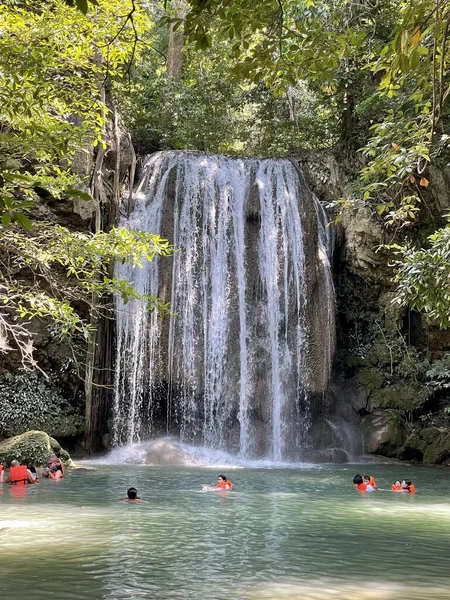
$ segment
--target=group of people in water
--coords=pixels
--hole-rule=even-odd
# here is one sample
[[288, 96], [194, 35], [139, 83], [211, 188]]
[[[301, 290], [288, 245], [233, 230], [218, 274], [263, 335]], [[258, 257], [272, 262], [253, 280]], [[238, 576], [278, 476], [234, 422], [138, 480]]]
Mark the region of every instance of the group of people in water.
[[[231, 491], [233, 486], [231, 482], [227, 480], [226, 475], [220, 474], [217, 479], [217, 483], [210, 485], [206, 485], [202, 486], [203, 491]], [[124, 501], [137, 502], [141, 501], [142, 498], [137, 495], [138, 493], [136, 488], [132, 487], [127, 490], [127, 496], [121, 499]]]
[[[22, 464], [17, 460], [12, 460], [7, 474], [4, 467], [4, 466], [0, 464], [0, 483], [4, 482], [13, 485], [18, 485], [39, 484], [39, 475], [35, 466], [31, 464], [23, 463]], [[61, 460], [54, 456], [50, 456], [47, 462], [47, 466], [42, 471], [42, 476], [51, 479], [60, 479], [64, 477], [64, 466]]]
[[[26, 463], [20, 464], [18, 460], [12, 460], [7, 475], [3, 466], [0, 463], [0, 483], [9, 483], [13, 485], [18, 485], [39, 484], [39, 479], [38, 472], [34, 466]], [[417, 491], [411, 480], [396, 480], [391, 486], [390, 490], [383, 490], [377, 487], [374, 477], [370, 475], [364, 475], [358, 474], [354, 476], [353, 481], [356, 490], [360, 492], [385, 491], [389, 491], [413, 494]], [[64, 477], [64, 464], [55, 456], [51, 456], [47, 462], [48, 466], [43, 469], [42, 476], [51, 479], [60, 479]], [[219, 475], [215, 484], [202, 486], [203, 491], [231, 491], [233, 486], [231, 482], [227, 480], [226, 475]], [[127, 490], [127, 496], [121, 500], [128, 501], [140, 501], [141, 499], [137, 494], [136, 488], [132, 487]]]
[[377, 487], [374, 477], [370, 475], [364, 475], [358, 474], [353, 477], [353, 482], [357, 491], [363, 492], [382, 491], [388, 491], [399, 492], [413, 494], [417, 491], [416, 490], [414, 484], [409, 480], [396, 480], [391, 486], [390, 490], [385, 490]]

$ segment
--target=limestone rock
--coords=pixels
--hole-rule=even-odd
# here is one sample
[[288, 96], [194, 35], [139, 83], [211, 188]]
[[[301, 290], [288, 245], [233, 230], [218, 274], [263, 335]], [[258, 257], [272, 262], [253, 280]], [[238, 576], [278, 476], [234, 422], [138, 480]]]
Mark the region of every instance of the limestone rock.
[[0, 443], [0, 464], [8, 465], [14, 459], [24, 462], [30, 463], [38, 466], [46, 464], [49, 457], [55, 455], [59, 458], [66, 464], [71, 465], [70, 455], [61, 447], [57, 441], [41, 431], [29, 431], [22, 434], [5, 440]]
[[404, 443], [406, 436], [403, 424], [399, 420], [394, 412], [377, 410], [363, 418], [362, 428], [365, 451], [370, 454], [380, 454], [388, 456], [396, 456], [398, 450]]
[[344, 259], [350, 271], [375, 284], [391, 286], [391, 272], [385, 251], [379, 247], [384, 243], [384, 232], [382, 224], [366, 206], [355, 209], [345, 209], [342, 216], [342, 224], [345, 234]]
[[405, 459], [422, 461], [427, 464], [448, 464], [450, 460], [450, 429], [433, 427], [429, 427], [409, 435], [399, 452], [399, 457]]

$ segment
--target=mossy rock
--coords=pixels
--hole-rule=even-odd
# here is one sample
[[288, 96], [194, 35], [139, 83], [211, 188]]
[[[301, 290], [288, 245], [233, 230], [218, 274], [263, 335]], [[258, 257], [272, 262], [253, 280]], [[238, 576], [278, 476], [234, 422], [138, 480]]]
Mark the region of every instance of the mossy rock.
[[412, 411], [421, 407], [429, 397], [429, 391], [425, 388], [409, 384], [396, 384], [385, 388], [374, 390], [370, 396], [370, 405], [374, 408], [387, 408], [405, 411]]
[[56, 440], [50, 437], [47, 433], [40, 431], [29, 431], [22, 434], [5, 440], [0, 443], [0, 464], [9, 465], [11, 461], [15, 459], [22, 463], [30, 463], [38, 466], [46, 464], [49, 457], [55, 455], [67, 465], [72, 464], [70, 456], [59, 444]]
[[384, 377], [382, 373], [376, 369], [365, 368], [360, 371], [357, 376], [358, 382], [363, 385], [367, 387], [367, 393], [369, 394], [373, 391], [379, 389], [383, 385]]
[[399, 453], [400, 458], [409, 460], [414, 459], [420, 460], [427, 464], [441, 464], [446, 462], [450, 457], [450, 430], [446, 429], [441, 429], [434, 427], [430, 427], [422, 430], [416, 433], [411, 434], [406, 440]]

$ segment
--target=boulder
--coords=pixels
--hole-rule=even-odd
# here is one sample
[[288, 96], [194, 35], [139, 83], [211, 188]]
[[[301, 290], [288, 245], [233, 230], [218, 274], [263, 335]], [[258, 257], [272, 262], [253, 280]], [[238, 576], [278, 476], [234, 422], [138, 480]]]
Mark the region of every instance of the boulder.
[[347, 463], [349, 459], [348, 453], [344, 449], [340, 448], [329, 447], [311, 452], [313, 453], [308, 457], [309, 461], [316, 463], [329, 463], [340, 464]]
[[0, 443], [0, 464], [8, 465], [14, 459], [38, 466], [46, 464], [49, 457], [55, 455], [67, 465], [71, 465], [70, 455], [61, 447], [57, 441], [44, 432], [40, 431], [29, 431], [22, 434], [5, 440]]
[[365, 452], [369, 454], [378, 454], [388, 456], [396, 456], [399, 448], [403, 445], [406, 435], [404, 424], [399, 419], [395, 413], [388, 411], [377, 410], [364, 417], [362, 424], [362, 429]]
[[399, 458], [412, 459], [422, 461], [427, 464], [449, 464], [450, 458], [450, 429], [433, 427], [429, 427], [421, 430], [408, 436], [399, 452]]

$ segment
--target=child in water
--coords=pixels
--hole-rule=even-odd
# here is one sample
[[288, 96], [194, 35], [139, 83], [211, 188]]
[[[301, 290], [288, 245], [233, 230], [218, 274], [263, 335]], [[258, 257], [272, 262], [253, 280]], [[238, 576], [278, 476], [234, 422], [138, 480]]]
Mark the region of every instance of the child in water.
[[368, 492], [375, 491], [375, 487], [370, 484], [371, 478], [374, 484], [376, 482], [371, 477], [366, 475], [364, 477], [359, 474], [357, 474], [353, 479], [353, 483], [355, 484], [356, 490], [363, 492]]
[[132, 487], [127, 490], [127, 496], [126, 498], [122, 498], [121, 500], [126, 501], [139, 501], [142, 499], [141, 498], [137, 496], [137, 492], [136, 488]]

